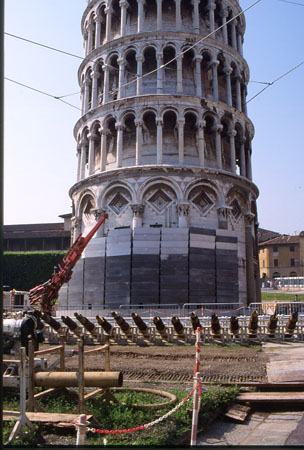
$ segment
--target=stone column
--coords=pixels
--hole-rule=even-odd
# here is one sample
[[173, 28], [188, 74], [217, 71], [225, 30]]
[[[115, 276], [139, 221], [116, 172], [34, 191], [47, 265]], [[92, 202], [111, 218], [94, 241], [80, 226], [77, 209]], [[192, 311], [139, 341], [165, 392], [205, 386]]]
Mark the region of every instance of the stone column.
[[247, 177], [248, 179], [252, 180], [252, 173], [251, 156], [251, 146], [248, 147], [247, 160]]
[[198, 149], [200, 165], [202, 167], [204, 167], [205, 163], [205, 145], [204, 132], [204, 128], [206, 123], [205, 120], [203, 120], [198, 123]]
[[163, 30], [162, 29], [162, 0], [157, 0], [157, 31]]
[[201, 98], [202, 96], [202, 88], [201, 69], [201, 65], [202, 57], [203, 56], [199, 55], [195, 57], [196, 67], [196, 93], [197, 97]]
[[193, 14], [193, 21], [194, 33], [199, 34], [200, 30], [199, 23], [199, 0], [193, 0], [193, 7], [194, 5]]
[[163, 63], [163, 55], [162, 53], [158, 53], [156, 54], [157, 64], [157, 94], [162, 94], [163, 90], [163, 70], [161, 67], [161, 66]]
[[93, 30], [94, 26], [91, 22], [88, 27], [88, 53], [90, 53], [93, 49]]
[[88, 112], [89, 108], [89, 84], [90, 86], [89, 80], [86, 79], [84, 82], [84, 111], [85, 113]]
[[188, 221], [189, 211], [190, 205], [187, 203], [180, 203], [177, 205], [178, 221], [178, 228], [187, 228], [188, 226]]
[[100, 129], [101, 137], [101, 163], [100, 170], [103, 171], [105, 170], [106, 162], [106, 154], [107, 138], [107, 134], [105, 129]]
[[89, 143], [89, 148], [88, 163], [88, 167], [89, 175], [91, 175], [94, 173], [95, 165], [95, 145], [97, 138], [96, 134], [91, 133], [88, 135]]
[[232, 107], [232, 97], [231, 80], [231, 74], [233, 71], [234, 70], [230, 67], [226, 67], [225, 69], [226, 81], [226, 90], [227, 104]]
[[118, 93], [117, 98], [120, 99], [124, 97], [124, 89], [123, 85], [124, 81], [124, 60], [122, 59], [118, 59], [119, 69], [119, 76], [118, 89]]
[[86, 154], [86, 147], [85, 142], [82, 138], [81, 143], [81, 149], [80, 166], [80, 180], [84, 179], [85, 177], [85, 172]]
[[238, 110], [240, 111], [242, 110], [241, 93], [240, 81], [240, 77], [238, 74], [236, 77], [236, 105]]
[[228, 11], [225, 9], [224, 8], [221, 12], [222, 21], [222, 25], [224, 25], [222, 29], [223, 33], [223, 36], [224, 42], [227, 46], [228, 44], [228, 36], [227, 23], [226, 25], [228, 15]]
[[117, 150], [116, 163], [118, 168], [123, 166], [122, 165], [123, 147], [123, 125], [120, 123], [116, 123], [115, 127], [117, 131]]
[[232, 44], [232, 48], [237, 51], [237, 46], [236, 29], [236, 25], [235, 20], [231, 22], [231, 36]]
[[136, 166], [141, 165], [142, 161], [142, 143], [143, 139], [142, 132], [142, 122], [139, 120], [135, 120], [136, 132]]
[[234, 130], [232, 130], [229, 132], [230, 144], [230, 153], [231, 167], [231, 171], [234, 173], [232, 174], [236, 174], [236, 164], [235, 145], [235, 137], [237, 134], [238, 133]]
[[92, 109], [97, 107], [98, 105], [98, 79], [100, 76], [100, 74], [98, 72], [94, 71], [92, 73]]
[[136, 56], [137, 66], [137, 72], [136, 91], [136, 95], [141, 95], [142, 93], [142, 70], [143, 56]]
[[82, 221], [80, 217], [73, 217], [71, 221], [72, 222], [73, 238], [73, 242], [75, 242], [77, 238], [80, 234], [81, 230], [81, 227]]
[[126, 32], [126, 20], [127, 4], [126, 0], [120, 0], [119, 5], [121, 9], [121, 21], [120, 34], [121, 36], [125, 36]]
[[242, 112], [244, 112], [247, 116], [247, 105], [246, 101], [247, 93], [247, 88], [245, 84], [244, 83], [242, 90], [243, 88], [242, 103]]
[[77, 181], [80, 181], [81, 171], [81, 146], [79, 143], [77, 146], [77, 150], [76, 154], [77, 158]]
[[176, 61], [177, 61], [177, 94], [183, 94], [183, 82], [182, 65], [182, 56], [179, 56]]
[[[208, 6], [209, 14], [209, 31], [211, 34], [214, 30], [214, 26], [215, 22], [214, 17], [214, 13], [216, 6], [214, 0], [209, 0]], [[215, 38], [214, 34], [210, 37]]]
[[112, 9], [109, 7], [108, 7], [104, 9], [106, 16], [106, 33], [105, 38], [106, 42], [110, 41], [111, 39], [111, 31], [112, 13]]
[[177, 121], [178, 127], [178, 145], [179, 159], [179, 163], [182, 164], [184, 163], [184, 129], [185, 119], [181, 119]]
[[181, 31], [182, 27], [181, 9], [181, 0], [176, 0], [176, 31]]
[[220, 61], [216, 60], [212, 62], [211, 61], [212, 73], [212, 80], [213, 96], [215, 101], [218, 101], [219, 97], [218, 90], [218, 76], [217, 69]]
[[138, 2], [138, 23], [137, 32], [139, 33], [143, 31], [144, 25], [144, 0], [137, 0]]
[[249, 211], [245, 214], [245, 225], [246, 259], [246, 265], [247, 287], [247, 305], [256, 301], [256, 289], [254, 275], [254, 258], [253, 239], [253, 235], [252, 231], [253, 221], [255, 217], [254, 214]]
[[144, 205], [142, 204], [130, 204], [132, 211], [133, 215], [132, 224], [132, 229], [139, 227], [142, 227], [143, 217], [144, 209]]
[[243, 136], [240, 140], [240, 175], [244, 177], [246, 177], [246, 170], [245, 153], [244, 145], [245, 143], [245, 139]]
[[163, 139], [162, 132], [163, 122], [161, 118], [156, 118], [157, 130], [157, 164], [162, 164], [163, 160]]
[[216, 155], [217, 167], [218, 169], [222, 169], [222, 158], [221, 139], [221, 134], [223, 127], [222, 125], [217, 125], [216, 130]]
[[240, 53], [242, 57], [243, 55], [243, 44], [241, 30], [240, 26], [238, 26], [237, 29], [237, 49], [239, 53]]
[[104, 81], [103, 98], [103, 104], [108, 103], [109, 99], [109, 67], [105, 65], [103, 65], [102, 68], [104, 72]]
[[86, 56], [88, 53], [88, 34], [87, 30], [85, 30], [84, 37], [84, 50]]
[[81, 90], [81, 109], [83, 115], [85, 112], [85, 87], [86, 86], [82, 85]]
[[95, 35], [95, 47], [98, 48], [101, 44], [100, 39], [101, 41], [101, 20], [102, 20], [100, 16], [97, 16], [95, 20], [96, 24]]

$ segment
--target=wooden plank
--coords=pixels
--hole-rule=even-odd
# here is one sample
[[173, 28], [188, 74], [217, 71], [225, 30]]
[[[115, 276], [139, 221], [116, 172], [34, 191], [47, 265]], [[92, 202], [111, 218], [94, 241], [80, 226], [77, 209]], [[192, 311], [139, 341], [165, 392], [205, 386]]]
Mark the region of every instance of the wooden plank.
[[251, 410], [251, 407], [244, 405], [233, 403], [228, 410], [224, 415], [226, 417], [240, 422], [244, 422], [246, 419], [248, 415]]
[[[51, 422], [55, 423], [58, 422], [71, 423], [79, 418], [79, 414], [73, 414], [53, 413], [31, 412], [27, 412], [28, 419], [32, 422]], [[3, 411], [3, 420], [5, 421], [16, 420], [20, 414], [20, 412], [12, 411]], [[86, 420], [89, 420], [94, 416], [88, 415]]]
[[267, 402], [272, 403], [282, 403], [291, 402], [304, 403], [304, 392], [253, 392], [249, 393], [244, 393], [237, 396], [236, 400], [240, 402], [263, 403]]
[[274, 361], [267, 364], [267, 374], [269, 382], [298, 381], [304, 381], [304, 373], [303, 360], [286, 360], [284, 361]]
[[34, 354], [35, 356], [47, 354], [53, 353], [59, 351], [62, 347], [62, 345], [57, 346], [46, 349], [41, 350], [34, 352]]

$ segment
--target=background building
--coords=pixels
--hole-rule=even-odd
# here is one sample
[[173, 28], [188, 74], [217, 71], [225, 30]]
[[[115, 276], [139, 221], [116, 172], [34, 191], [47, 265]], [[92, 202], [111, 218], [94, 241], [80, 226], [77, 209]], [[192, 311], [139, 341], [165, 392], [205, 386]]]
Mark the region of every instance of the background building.
[[105, 211], [110, 217], [93, 239], [75, 268], [71, 283], [60, 291], [60, 305], [105, 305], [167, 303], [247, 303], [259, 300], [259, 283], [256, 199], [259, 193], [252, 181], [251, 146], [254, 130], [246, 111], [246, 88], [249, 78], [249, 70], [242, 53], [245, 22], [238, 0], [107, 0], [90, 0], [83, 15], [81, 26], [85, 44], [85, 58], [78, 73], [82, 94], [82, 114], [74, 129], [78, 158], [77, 180], [70, 190], [73, 206], [72, 228], [75, 239], [80, 232], [86, 234]]
[[259, 243], [259, 251], [260, 273], [261, 278], [264, 281], [269, 281], [276, 277], [304, 277], [304, 230], [298, 235], [291, 236], [289, 235], [278, 235], [278, 236]]

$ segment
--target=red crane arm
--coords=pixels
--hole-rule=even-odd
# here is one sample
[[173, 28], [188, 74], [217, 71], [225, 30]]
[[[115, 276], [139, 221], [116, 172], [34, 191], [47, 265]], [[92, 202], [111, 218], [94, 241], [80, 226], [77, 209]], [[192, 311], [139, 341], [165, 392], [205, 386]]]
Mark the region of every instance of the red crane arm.
[[84, 237], [80, 234], [62, 259], [62, 263], [58, 265], [58, 272], [54, 273], [50, 279], [44, 283], [33, 288], [29, 292], [29, 299], [31, 305], [38, 303], [40, 303], [41, 310], [50, 313], [55, 302], [58, 297], [58, 293], [62, 285], [70, 280], [72, 276], [72, 270], [80, 258], [83, 251], [98, 229], [109, 216], [105, 213], [88, 234]]

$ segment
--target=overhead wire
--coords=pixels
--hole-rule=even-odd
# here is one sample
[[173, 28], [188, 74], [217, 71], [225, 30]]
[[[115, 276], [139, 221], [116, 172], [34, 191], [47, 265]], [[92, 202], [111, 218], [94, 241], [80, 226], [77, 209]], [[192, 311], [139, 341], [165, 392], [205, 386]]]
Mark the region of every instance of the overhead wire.
[[266, 86], [260, 91], [248, 100], [246, 103], [248, 103], [254, 99], [267, 89], [278, 81], [280, 80], [304, 64], [304, 60], [303, 60], [295, 66], [271, 82], [267, 83], [267, 86]]
[[4, 79], [13, 83], [21, 86], [39, 93], [52, 98], [60, 101], [80, 111], [81, 111], [81, 109], [61, 99], [65, 96], [55, 96], [46, 92], [32, 87], [14, 80], [7, 77], [4, 77]]
[[285, 3], [287, 3], [292, 4], [300, 6], [304, 6], [304, 4], [288, 0], [277, 0]]

